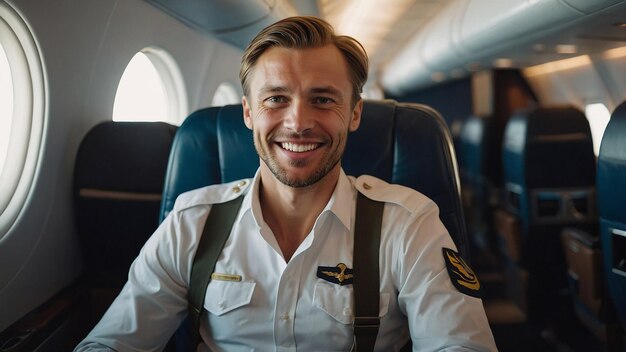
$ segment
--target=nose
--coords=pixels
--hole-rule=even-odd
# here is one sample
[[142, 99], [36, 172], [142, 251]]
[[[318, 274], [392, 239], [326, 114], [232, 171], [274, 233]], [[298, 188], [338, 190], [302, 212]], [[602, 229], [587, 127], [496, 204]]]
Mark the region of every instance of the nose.
[[284, 119], [283, 126], [297, 133], [302, 133], [313, 128], [315, 123], [314, 117], [311, 110], [307, 108], [306, 104], [302, 102], [298, 101], [294, 101], [291, 106], [288, 110]]

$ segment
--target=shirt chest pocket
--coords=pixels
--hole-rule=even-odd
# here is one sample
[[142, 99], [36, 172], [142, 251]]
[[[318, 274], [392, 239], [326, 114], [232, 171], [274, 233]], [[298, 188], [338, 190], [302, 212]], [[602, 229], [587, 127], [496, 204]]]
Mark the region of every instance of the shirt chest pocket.
[[219, 316], [246, 305], [250, 304], [256, 284], [255, 282], [240, 282], [216, 280], [212, 280], [207, 287], [205, 298], [204, 307], [207, 311], [215, 315]]
[[[353, 323], [354, 315], [353, 290], [352, 285], [346, 286], [342, 286], [321, 281], [316, 283], [314, 291], [314, 305], [325, 312], [337, 321], [347, 325]], [[388, 311], [389, 301], [390, 297], [389, 293], [381, 293], [380, 297], [379, 316], [382, 317], [386, 315]]]

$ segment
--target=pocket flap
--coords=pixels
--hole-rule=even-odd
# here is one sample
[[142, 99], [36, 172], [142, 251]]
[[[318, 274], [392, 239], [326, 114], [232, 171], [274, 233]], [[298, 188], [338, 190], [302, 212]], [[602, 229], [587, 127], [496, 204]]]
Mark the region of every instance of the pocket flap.
[[343, 286], [331, 284], [324, 282], [319, 282], [315, 284], [314, 295], [314, 304], [329, 315], [339, 322], [345, 324], [352, 324], [353, 319], [352, 286]]
[[[314, 304], [336, 320], [344, 324], [352, 324], [354, 317], [353, 290], [353, 286], [343, 286], [328, 284], [324, 282], [318, 282], [315, 287], [314, 296]], [[382, 318], [388, 313], [390, 297], [390, 293], [381, 293], [379, 304], [379, 316]]]
[[235, 309], [246, 305], [251, 302], [252, 297], [256, 283], [254, 282], [235, 282], [231, 281], [211, 280], [208, 286], [205, 296], [204, 308], [211, 313], [219, 316]]

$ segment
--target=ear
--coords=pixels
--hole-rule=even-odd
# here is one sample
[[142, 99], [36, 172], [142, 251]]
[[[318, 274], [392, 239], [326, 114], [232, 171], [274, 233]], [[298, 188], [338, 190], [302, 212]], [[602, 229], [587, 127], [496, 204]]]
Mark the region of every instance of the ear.
[[250, 106], [245, 95], [242, 99], [243, 110], [243, 114], [244, 122], [247, 128], [251, 130], [253, 129], [253, 125]]
[[351, 118], [349, 124], [349, 132], [353, 132], [357, 130], [360, 124], [363, 105], [363, 99], [359, 99], [359, 100], [355, 105], [352, 112]]

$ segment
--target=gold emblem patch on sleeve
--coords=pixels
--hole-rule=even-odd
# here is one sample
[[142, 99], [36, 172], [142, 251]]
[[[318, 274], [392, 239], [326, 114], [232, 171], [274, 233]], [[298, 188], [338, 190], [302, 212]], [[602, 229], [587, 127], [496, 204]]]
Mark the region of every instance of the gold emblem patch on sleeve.
[[461, 257], [458, 253], [451, 249], [442, 247], [444, 260], [451, 280], [454, 286], [461, 292], [467, 295], [480, 298], [482, 294], [481, 285], [476, 275], [466, 262]]

